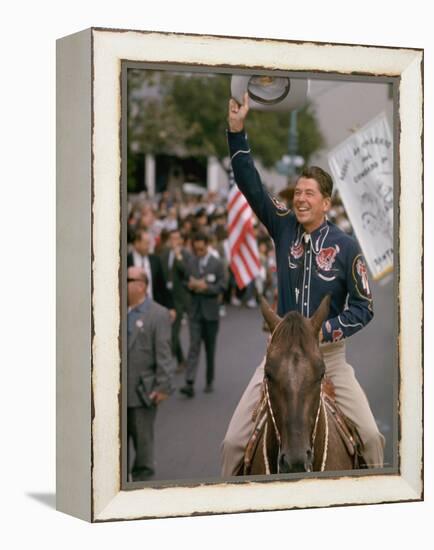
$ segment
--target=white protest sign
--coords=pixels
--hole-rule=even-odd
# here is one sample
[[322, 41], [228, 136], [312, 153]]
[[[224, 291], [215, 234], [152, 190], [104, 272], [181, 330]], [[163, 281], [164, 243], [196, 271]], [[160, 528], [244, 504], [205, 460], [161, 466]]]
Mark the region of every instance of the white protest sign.
[[373, 277], [376, 281], [393, 270], [393, 141], [385, 113], [381, 114], [348, 138], [328, 154], [328, 160], [334, 180]]

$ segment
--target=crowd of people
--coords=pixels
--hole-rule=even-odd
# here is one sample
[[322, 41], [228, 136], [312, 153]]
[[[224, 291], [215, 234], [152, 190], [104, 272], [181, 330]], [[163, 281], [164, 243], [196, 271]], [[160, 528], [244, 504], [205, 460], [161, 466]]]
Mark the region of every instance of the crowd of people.
[[255, 228], [262, 268], [257, 281], [244, 290], [238, 289], [229, 266], [230, 262], [228, 239], [227, 212], [223, 201], [214, 193], [207, 193], [202, 196], [189, 196], [184, 201], [180, 201], [166, 192], [152, 201], [139, 197], [132, 203], [128, 223], [129, 247], [134, 250], [136, 237], [142, 230], [146, 230], [149, 240], [149, 253], [162, 257], [175, 245], [173, 234], [175, 234], [176, 245], [192, 254], [192, 236], [199, 231], [206, 234], [208, 238], [208, 248], [211, 255], [220, 259], [224, 267], [225, 288], [220, 299], [221, 306], [220, 313], [223, 317], [225, 313], [225, 304], [231, 304], [237, 306], [244, 304], [248, 307], [256, 307], [255, 292], [255, 283], [261, 293], [271, 297], [276, 283], [273, 278], [274, 268], [273, 244], [260, 223], [256, 223]]
[[[143, 193], [130, 197], [128, 223], [128, 246], [130, 254], [137, 245], [137, 237], [142, 230], [146, 231], [149, 243], [146, 247], [146, 253], [163, 258], [167, 255], [169, 250], [179, 246], [188, 252], [192, 253], [192, 236], [199, 231], [207, 234], [209, 252], [223, 262], [225, 278], [225, 288], [220, 300], [220, 315], [224, 316], [226, 312], [225, 305], [256, 307], [258, 295], [262, 295], [273, 302], [277, 286], [274, 245], [265, 228], [253, 214], [254, 224], [261, 266], [257, 279], [244, 289], [239, 290], [229, 266], [230, 260], [226, 203], [226, 199], [213, 192], [207, 192], [201, 195], [188, 195], [181, 198], [179, 194], [165, 191], [150, 199]], [[335, 195], [328, 219], [348, 234], [352, 229], [338, 195]], [[287, 206], [291, 206], [292, 190], [288, 188], [279, 194], [279, 199]], [[161, 276], [158, 280], [159, 286], [165, 283]], [[162, 305], [168, 305], [163, 299]]]

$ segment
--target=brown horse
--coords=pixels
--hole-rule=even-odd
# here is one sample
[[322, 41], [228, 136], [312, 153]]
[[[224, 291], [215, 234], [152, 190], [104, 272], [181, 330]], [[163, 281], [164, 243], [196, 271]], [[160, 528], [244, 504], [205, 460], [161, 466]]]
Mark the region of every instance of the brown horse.
[[329, 312], [330, 297], [326, 296], [313, 316], [308, 320], [296, 312], [290, 312], [282, 319], [273, 312], [266, 301], [262, 300], [261, 309], [272, 335], [268, 346], [265, 365], [262, 398], [255, 413], [256, 424], [254, 433], [247, 447], [243, 468], [240, 474], [249, 475], [335, 470], [349, 470], [360, 467], [358, 448], [360, 441], [353, 427], [345, 425], [332, 400], [325, 395], [324, 386], [325, 365], [319, 348], [319, 331]]

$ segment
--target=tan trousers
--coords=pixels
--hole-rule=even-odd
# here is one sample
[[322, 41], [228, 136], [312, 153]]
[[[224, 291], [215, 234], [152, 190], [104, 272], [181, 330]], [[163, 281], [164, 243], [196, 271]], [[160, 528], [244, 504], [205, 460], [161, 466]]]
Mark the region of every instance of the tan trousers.
[[[335, 386], [336, 402], [344, 414], [356, 425], [363, 443], [363, 456], [368, 466], [374, 468], [379, 468], [383, 466], [385, 439], [379, 431], [372, 413], [366, 396], [355, 376], [353, 368], [347, 364], [345, 354], [345, 341], [336, 343], [320, 345], [326, 367], [326, 374], [331, 380]], [[235, 475], [243, 459], [244, 451], [253, 429], [252, 414], [260, 398], [264, 372], [265, 357], [262, 362], [256, 370], [235, 410], [222, 443], [222, 477], [229, 477]]]

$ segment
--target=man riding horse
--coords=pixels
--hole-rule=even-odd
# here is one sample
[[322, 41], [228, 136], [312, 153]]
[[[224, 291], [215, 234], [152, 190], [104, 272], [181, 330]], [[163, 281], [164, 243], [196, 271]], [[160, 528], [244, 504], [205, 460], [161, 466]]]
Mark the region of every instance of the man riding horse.
[[[319, 333], [320, 347], [325, 365], [326, 375], [334, 385], [337, 406], [355, 426], [363, 443], [362, 454], [368, 468], [382, 468], [385, 441], [377, 426], [365, 394], [355, 376], [353, 368], [346, 362], [345, 340], [366, 325], [373, 318], [373, 307], [365, 262], [357, 242], [327, 220], [326, 215], [330, 208], [333, 183], [330, 175], [319, 167], [305, 168], [295, 186], [292, 211], [268, 194], [253, 163], [243, 125], [249, 110], [249, 95], [245, 92], [242, 106], [232, 98], [229, 103], [228, 126], [228, 143], [235, 181], [259, 219], [267, 229], [275, 244], [278, 282], [278, 315], [282, 317], [290, 311], [296, 311], [308, 318], [315, 312], [326, 294], [331, 294], [330, 313], [322, 324]], [[254, 428], [253, 414], [262, 396], [265, 358], [256, 370], [235, 411], [222, 444], [222, 477], [237, 475], [243, 460], [245, 449]]]

